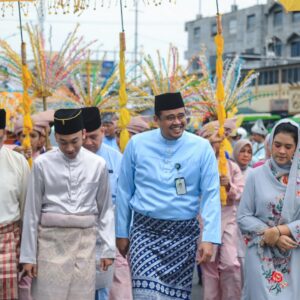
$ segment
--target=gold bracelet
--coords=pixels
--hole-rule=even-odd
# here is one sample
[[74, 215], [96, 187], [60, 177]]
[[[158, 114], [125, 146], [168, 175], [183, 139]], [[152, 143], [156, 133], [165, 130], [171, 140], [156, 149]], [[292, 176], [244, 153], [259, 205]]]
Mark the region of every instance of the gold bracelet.
[[279, 238], [282, 234], [278, 226], [275, 226], [277, 229], [279, 233]]

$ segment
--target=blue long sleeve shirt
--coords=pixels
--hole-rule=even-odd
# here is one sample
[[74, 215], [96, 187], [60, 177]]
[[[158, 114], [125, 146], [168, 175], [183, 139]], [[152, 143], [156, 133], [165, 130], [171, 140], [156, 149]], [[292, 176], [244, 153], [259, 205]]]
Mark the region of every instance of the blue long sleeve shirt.
[[[127, 146], [124, 153], [118, 183], [116, 203], [117, 218], [116, 223], [116, 237], [128, 238], [131, 221], [132, 210], [153, 218], [168, 220], [187, 220], [195, 217], [200, 213], [204, 222], [203, 241], [221, 243], [221, 210], [219, 190], [219, 177], [216, 158], [208, 141], [191, 133], [185, 132], [178, 140], [167, 140], [162, 136], [160, 128], [133, 136]], [[176, 178], [184, 177], [187, 193], [183, 195], [177, 195], [175, 183]]]
[[122, 154], [117, 150], [103, 143], [102, 143], [100, 149], [95, 153], [100, 156], [105, 160], [109, 174], [111, 191], [112, 195], [112, 200], [115, 205], [116, 194], [117, 188], [117, 182], [120, 170], [122, 158]]

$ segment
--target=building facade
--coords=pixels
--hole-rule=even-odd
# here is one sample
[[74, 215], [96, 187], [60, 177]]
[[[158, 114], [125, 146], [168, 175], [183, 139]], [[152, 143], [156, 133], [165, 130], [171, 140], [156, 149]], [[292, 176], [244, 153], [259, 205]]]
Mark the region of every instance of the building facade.
[[[245, 70], [254, 69], [260, 73], [260, 75], [255, 84], [253, 90], [257, 95], [264, 94], [264, 97], [259, 97], [257, 101], [253, 102], [252, 107], [256, 111], [261, 112], [284, 111], [291, 114], [300, 113], [300, 90], [299, 86], [300, 78], [300, 12], [286, 13], [281, 5], [272, 0], [269, 0], [267, 4], [257, 5], [247, 8], [239, 10], [236, 4], [232, 6], [231, 12], [227, 13], [222, 16], [222, 21], [224, 41], [224, 57], [232, 57], [239, 54], [245, 61]], [[185, 58], [192, 61], [190, 72], [195, 73], [201, 73], [197, 57], [204, 48], [209, 61], [212, 72], [215, 67], [216, 49], [214, 41], [214, 37], [217, 33], [216, 22], [216, 17], [204, 17], [198, 16], [195, 20], [185, 23], [185, 29], [188, 34], [188, 49], [185, 53]]]

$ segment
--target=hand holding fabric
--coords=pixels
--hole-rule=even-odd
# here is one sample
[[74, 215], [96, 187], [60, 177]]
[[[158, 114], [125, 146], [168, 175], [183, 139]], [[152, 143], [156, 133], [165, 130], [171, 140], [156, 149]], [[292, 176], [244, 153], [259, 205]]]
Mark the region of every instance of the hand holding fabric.
[[114, 259], [110, 258], [104, 258], [100, 260], [100, 270], [105, 271], [107, 271], [109, 266], [111, 266], [113, 263]]
[[295, 242], [292, 238], [285, 235], [281, 235], [278, 240], [276, 244], [276, 245], [280, 250], [285, 251], [294, 249], [298, 246], [297, 242]]
[[230, 180], [228, 176], [222, 175], [224, 176], [220, 176], [220, 184], [221, 186], [225, 186], [227, 188], [230, 184]]
[[26, 274], [31, 278], [37, 277], [37, 266], [38, 265], [34, 264], [27, 263], [23, 265], [23, 270], [24, 268], [25, 274]]

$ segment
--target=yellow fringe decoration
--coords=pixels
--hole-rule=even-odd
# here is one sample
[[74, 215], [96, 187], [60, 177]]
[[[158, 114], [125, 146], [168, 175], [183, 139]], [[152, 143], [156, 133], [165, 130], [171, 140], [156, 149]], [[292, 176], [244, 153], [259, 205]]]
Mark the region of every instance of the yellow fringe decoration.
[[[218, 33], [215, 37], [216, 51], [217, 49], [216, 73], [217, 83], [216, 98], [218, 102], [218, 109], [217, 107], [219, 126], [219, 133], [220, 137], [224, 137], [224, 125], [226, 118], [226, 114], [224, 106], [225, 93], [223, 83], [223, 61], [222, 57], [224, 48], [224, 40], [222, 35], [221, 20], [220, 14], [217, 16], [218, 26]], [[226, 144], [225, 140], [223, 140], [220, 146], [219, 157], [219, 172], [221, 176], [227, 176], [227, 162], [225, 154], [225, 150]], [[220, 186], [220, 192], [221, 202], [224, 207], [226, 205], [227, 195], [226, 189], [224, 186]]]
[[[22, 64], [22, 72], [23, 92], [23, 101], [24, 115], [23, 132], [25, 135], [25, 137], [23, 141], [22, 146], [25, 150], [31, 148], [30, 134], [32, 130], [33, 127], [31, 118], [30, 113], [30, 109], [32, 101], [31, 100], [28, 93], [28, 88], [32, 85], [32, 81], [28, 68], [26, 64]], [[31, 168], [32, 166], [32, 158], [28, 158], [28, 162]]]
[[300, 4], [299, 0], [279, 0], [279, 1], [284, 7], [287, 12], [292, 11], [300, 11]]
[[130, 114], [127, 108], [126, 109], [127, 99], [128, 99], [126, 91], [125, 70], [125, 52], [126, 48], [125, 43], [125, 33], [121, 31], [120, 36], [120, 61], [119, 66], [120, 80], [119, 97], [120, 113], [118, 125], [119, 126], [121, 130], [120, 135], [120, 149], [123, 153], [125, 149], [130, 137], [128, 132], [127, 127], [130, 121]]

